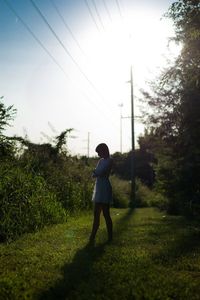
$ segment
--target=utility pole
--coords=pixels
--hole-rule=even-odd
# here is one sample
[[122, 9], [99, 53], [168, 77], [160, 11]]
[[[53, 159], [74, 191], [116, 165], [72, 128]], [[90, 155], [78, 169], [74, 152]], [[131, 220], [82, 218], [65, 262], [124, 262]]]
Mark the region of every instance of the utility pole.
[[88, 131], [87, 145], [87, 156], [89, 159], [90, 149], [90, 134]]
[[87, 146], [83, 148], [86, 150], [87, 150], [87, 152], [85, 156], [86, 157], [86, 161], [87, 163], [90, 153], [90, 132], [88, 132], [87, 135], [87, 139], [82, 140], [85, 142], [87, 142]]
[[121, 103], [120, 105], [119, 103], [120, 111], [120, 151], [122, 154], [122, 111], [123, 103]]
[[133, 83], [133, 73], [132, 66], [131, 64], [130, 74], [131, 92], [131, 129], [132, 143], [131, 160], [131, 206], [134, 206], [135, 203], [134, 203], [136, 199], [135, 198], [135, 144], [134, 127], [134, 100]]

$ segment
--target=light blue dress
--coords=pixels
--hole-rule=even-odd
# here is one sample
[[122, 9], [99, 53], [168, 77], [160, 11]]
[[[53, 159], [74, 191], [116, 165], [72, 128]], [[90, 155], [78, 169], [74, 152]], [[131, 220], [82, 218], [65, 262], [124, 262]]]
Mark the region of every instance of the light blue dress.
[[98, 163], [94, 171], [93, 170], [93, 175], [96, 179], [92, 199], [95, 203], [102, 203], [111, 204], [112, 202], [112, 188], [111, 184], [109, 180], [109, 177], [112, 165], [112, 160], [109, 156], [109, 158], [101, 158]]

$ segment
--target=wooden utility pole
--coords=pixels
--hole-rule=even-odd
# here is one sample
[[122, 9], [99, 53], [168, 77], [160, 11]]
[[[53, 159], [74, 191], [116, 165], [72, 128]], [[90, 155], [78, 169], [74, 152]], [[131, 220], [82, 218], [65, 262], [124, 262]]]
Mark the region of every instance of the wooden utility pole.
[[120, 151], [122, 154], [122, 117], [123, 119], [122, 115], [122, 111], [123, 103], [121, 103], [120, 105], [119, 103], [120, 111]]
[[90, 134], [88, 131], [87, 145], [87, 156], [89, 159], [90, 151]]
[[131, 66], [130, 72], [131, 94], [131, 131], [132, 143], [131, 160], [131, 206], [134, 206], [136, 198], [135, 195], [135, 142], [134, 125], [134, 100], [133, 83], [133, 75], [132, 64]]

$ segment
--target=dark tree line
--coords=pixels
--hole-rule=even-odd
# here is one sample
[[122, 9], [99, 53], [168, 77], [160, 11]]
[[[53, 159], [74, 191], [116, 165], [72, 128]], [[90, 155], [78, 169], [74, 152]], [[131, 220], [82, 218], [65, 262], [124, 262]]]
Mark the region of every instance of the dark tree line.
[[[156, 191], [164, 195], [168, 200], [168, 211], [174, 213], [188, 213], [191, 215], [200, 215], [200, 4], [199, 0], [179, 0], [171, 5], [165, 17], [173, 19], [175, 31], [175, 37], [169, 42], [174, 42], [181, 45], [181, 52], [174, 62], [171, 62], [168, 67], [164, 70], [157, 80], [152, 83], [150, 92], [143, 91], [143, 101], [149, 108], [150, 113], [145, 112], [146, 122], [146, 130], [143, 136], [139, 137], [139, 143], [140, 149], [135, 151], [136, 164], [135, 169], [136, 176], [140, 178], [142, 182], [151, 187], [153, 185]], [[119, 174], [122, 178], [130, 179], [130, 163], [131, 165], [130, 153], [124, 154], [117, 153], [114, 155], [115, 161], [115, 172]]]
[[[154, 172], [153, 167], [154, 158], [151, 152], [148, 151], [145, 146], [140, 143], [141, 138], [139, 139], [140, 149], [135, 150], [135, 176], [141, 180], [141, 182], [149, 187], [152, 187], [154, 182], [155, 176]], [[122, 154], [119, 152], [117, 152], [112, 155], [114, 163], [113, 166], [113, 173], [118, 175], [121, 178], [125, 180], [131, 180], [131, 152]]]
[[189, 212], [192, 214], [200, 214], [200, 4], [199, 0], [182, 0], [173, 3], [168, 11], [167, 16], [173, 20], [176, 34], [174, 41], [182, 46], [181, 52], [174, 63], [163, 72], [158, 82], [152, 84], [152, 88], [150, 93], [144, 92], [144, 96], [148, 104], [154, 112], [147, 116], [148, 130], [142, 139], [142, 142], [155, 157], [157, 161], [155, 165], [156, 179], [156, 188], [167, 196], [169, 200], [169, 209], [173, 212]]

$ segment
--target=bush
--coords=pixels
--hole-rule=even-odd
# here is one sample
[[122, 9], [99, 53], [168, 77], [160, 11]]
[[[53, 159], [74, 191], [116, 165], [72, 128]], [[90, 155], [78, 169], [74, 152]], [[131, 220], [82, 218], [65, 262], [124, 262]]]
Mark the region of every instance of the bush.
[[[55, 191], [64, 208], [68, 211], [71, 212], [78, 211], [82, 209], [87, 209], [91, 208], [92, 204], [92, 200], [91, 202], [92, 197], [93, 187], [91, 183], [89, 181], [88, 183], [83, 181], [79, 182], [75, 182], [73, 179], [65, 177], [61, 177], [60, 179], [61, 179], [59, 183], [55, 183], [52, 187]], [[62, 182], [62, 186], [60, 190], [58, 190], [58, 189], [61, 184]]]
[[158, 207], [158, 208], [163, 210], [167, 210], [168, 202], [166, 198], [161, 194], [149, 188], [138, 179], [136, 179], [136, 206], [139, 207]]
[[91, 171], [87, 169], [83, 164], [79, 166], [79, 162], [74, 160], [64, 161], [63, 160], [62, 164], [57, 163], [51, 164], [49, 163], [46, 167], [45, 173], [43, 175], [47, 183], [49, 188], [52, 192], [56, 194], [58, 200], [62, 205], [68, 212], [91, 208], [92, 203], [91, 202], [93, 187], [94, 182], [91, 179]]
[[[152, 190], [144, 184], [137, 178], [136, 177], [135, 188], [135, 192], [134, 207], [151, 207], [153, 206], [158, 207], [163, 209], [167, 207], [166, 204], [166, 199], [160, 194]], [[130, 206], [131, 204], [130, 199], [131, 201], [131, 182], [129, 181], [123, 180], [119, 178], [115, 175], [114, 175], [112, 176], [111, 177], [111, 182], [113, 189], [113, 203], [114, 207], [119, 208], [126, 208]]]
[[112, 175], [110, 178], [113, 190], [113, 206], [116, 208], [126, 208], [129, 206], [131, 191], [131, 186], [129, 181], [123, 180], [119, 178], [115, 175]]
[[0, 174], [1, 178], [0, 185], [0, 241], [11, 240], [26, 232], [31, 232], [43, 227], [44, 225], [66, 221], [66, 213], [61, 204], [57, 200], [56, 195], [48, 189], [45, 181], [41, 176], [37, 176], [30, 173], [17, 166], [12, 165], [9, 162], [1, 164], [0, 169]]

